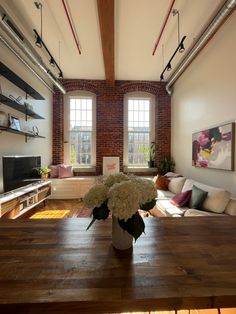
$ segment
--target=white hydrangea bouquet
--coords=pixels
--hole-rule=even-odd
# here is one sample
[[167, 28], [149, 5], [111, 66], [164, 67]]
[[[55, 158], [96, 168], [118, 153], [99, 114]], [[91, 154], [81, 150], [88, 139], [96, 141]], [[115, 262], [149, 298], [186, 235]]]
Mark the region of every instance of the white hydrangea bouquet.
[[93, 218], [87, 229], [94, 223], [97, 218], [99, 220], [108, 218], [110, 211], [113, 216], [117, 218], [121, 228], [130, 234], [137, 240], [140, 235], [144, 232], [145, 226], [142, 218], [138, 212], [138, 208], [147, 211], [155, 207], [157, 194], [155, 184], [150, 180], [134, 176], [133, 175], [129, 176], [122, 173], [118, 173], [101, 179], [99, 183], [92, 187], [84, 197], [84, 205], [90, 208], [94, 208], [92, 214]]

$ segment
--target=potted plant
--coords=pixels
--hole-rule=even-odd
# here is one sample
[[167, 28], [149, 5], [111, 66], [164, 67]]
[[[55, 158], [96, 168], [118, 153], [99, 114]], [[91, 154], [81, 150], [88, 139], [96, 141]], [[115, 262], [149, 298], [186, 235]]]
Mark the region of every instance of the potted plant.
[[49, 168], [45, 167], [40, 167], [42, 168], [38, 168], [37, 170], [38, 174], [42, 177], [40, 178], [44, 180], [48, 178], [48, 175], [51, 170]]
[[151, 143], [150, 147], [143, 147], [139, 149], [142, 150], [145, 156], [145, 160], [147, 161], [149, 168], [154, 168], [155, 160], [155, 142], [151, 142]]
[[165, 158], [161, 160], [158, 164], [158, 170], [159, 174], [163, 175], [167, 173], [168, 172], [174, 172], [175, 168], [175, 163], [172, 157], [171, 158], [165, 157]]

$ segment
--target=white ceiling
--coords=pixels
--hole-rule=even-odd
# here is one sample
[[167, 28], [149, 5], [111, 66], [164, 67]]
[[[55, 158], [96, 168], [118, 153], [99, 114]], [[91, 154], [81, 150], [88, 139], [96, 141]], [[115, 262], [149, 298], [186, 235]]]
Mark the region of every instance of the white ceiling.
[[[178, 45], [177, 26], [177, 16], [170, 16], [161, 40], [154, 56], [152, 52], [171, 2], [171, 0], [115, 0], [115, 79], [146, 80], [159, 80], [160, 74], [171, 56]], [[43, 6], [43, 39], [55, 59], [59, 63], [65, 78], [92, 79], [105, 79], [104, 67], [96, 0], [67, 0], [80, 41], [82, 54], [78, 53], [61, 0], [40, 0]], [[180, 11], [180, 37], [187, 35], [185, 45], [188, 50], [195, 39], [225, 0], [176, 0], [174, 8]], [[33, 0], [0, 0], [1, 5], [6, 9], [30, 41], [34, 43], [33, 31], [34, 27], [40, 34], [40, 11], [36, 9]], [[186, 52], [176, 56], [172, 65], [174, 67]], [[42, 49], [36, 48], [39, 53], [43, 54]], [[59, 58], [59, 40], [60, 42], [60, 61]], [[164, 49], [164, 63], [162, 51]]]

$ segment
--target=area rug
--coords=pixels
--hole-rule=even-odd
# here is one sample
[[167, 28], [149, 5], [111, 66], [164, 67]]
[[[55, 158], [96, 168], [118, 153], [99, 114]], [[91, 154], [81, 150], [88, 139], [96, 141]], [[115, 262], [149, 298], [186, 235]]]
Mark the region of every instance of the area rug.
[[69, 217], [70, 213], [70, 210], [43, 210], [34, 214], [29, 218], [32, 219], [58, 219], [65, 218]]

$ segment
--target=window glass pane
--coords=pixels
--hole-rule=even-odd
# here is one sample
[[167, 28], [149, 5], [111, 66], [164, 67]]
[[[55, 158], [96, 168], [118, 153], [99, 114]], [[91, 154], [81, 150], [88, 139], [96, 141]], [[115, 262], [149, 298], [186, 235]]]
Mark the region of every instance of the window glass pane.
[[147, 99], [129, 99], [128, 102], [128, 164], [132, 165], [143, 166], [147, 166], [147, 161], [143, 152], [140, 148], [149, 147], [150, 142], [150, 101]]
[[71, 99], [70, 102], [70, 109], [75, 109], [75, 99]]
[[139, 108], [139, 101], [137, 100], [133, 100], [134, 110], [138, 110]]
[[128, 110], [131, 110], [132, 112], [133, 108], [133, 100], [128, 100]]
[[71, 99], [70, 102], [70, 139], [69, 137], [70, 145], [70, 164], [90, 165], [92, 161], [92, 125], [93, 127], [92, 118], [92, 99], [79, 98], [75, 99]]
[[92, 99], [87, 99], [87, 110], [92, 111]]

